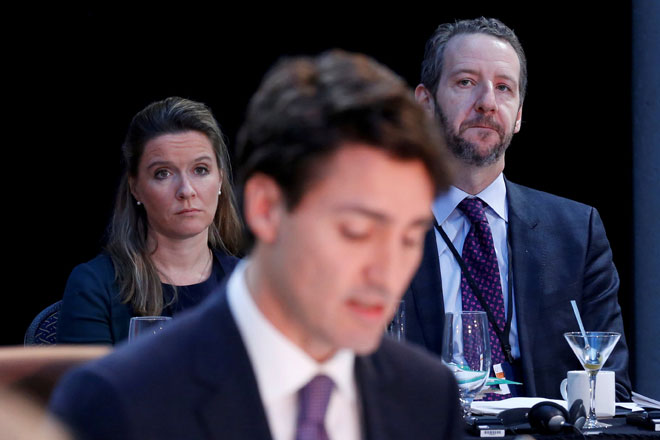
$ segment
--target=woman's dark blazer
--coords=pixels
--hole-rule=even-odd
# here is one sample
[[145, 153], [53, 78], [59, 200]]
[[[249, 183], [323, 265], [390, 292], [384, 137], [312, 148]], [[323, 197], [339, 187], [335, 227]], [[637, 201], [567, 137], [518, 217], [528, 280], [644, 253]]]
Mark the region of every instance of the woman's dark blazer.
[[[57, 327], [57, 343], [86, 344], [115, 344], [127, 338], [128, 334], [130, 318], [135, 316], [129, 303], [122, 303], [118, 286], [115, 280], [115, 271], [110, 255], [103, 253], [88, 262], [76, 266], [72, 272], [67, 282], [59, 315]], [[224, 254], [220, 251], [214, 250], [214, 255], [223, 273], [221, 279], [231, 273], [239, 260], [235, 257]]]

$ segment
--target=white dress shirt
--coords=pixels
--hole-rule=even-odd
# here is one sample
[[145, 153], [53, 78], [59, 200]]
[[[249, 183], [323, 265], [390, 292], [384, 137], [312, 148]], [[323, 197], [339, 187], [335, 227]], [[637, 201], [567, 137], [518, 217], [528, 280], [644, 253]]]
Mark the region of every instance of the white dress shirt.
[[287, 338], [262, 314], [249, 292], [245, 278], [246, 269], [250, 260], [244, 260], [237, 265], [227, 283], [228, 303], [250, 358], [272, 436], [274, 440], [293, 440], [295, 436], [298, 408], [297, 392], [317, 374], [324, 374], [330, 377], [335, 385], [332, 392], [325, 420], [326, 430], [330, 439], [340, 440], [357, 440], [361, 438], [359, 404], [354, 372], [355, 353], [347, 349], [340, 350], [329, 360], [320, 364]]
[[[433, 212], [437, 222], [442, 227], [459, 254], [462, 254], [463, 244], [471, 226], [469, 219], [456, 207], [466, 197], [478, 197], [489, 205], [485, 209], [486, 216], [492, 233], [495, 250], [498, 262], [504, 300], [505, 314], [509, 311], [508, 296], [508, 255], [507, 238], [508, 206], [506, 200], [506, 187], [502, 173], [490, 185], [477, 195], [473, 196], [453, 186], [446, 193], [435, 200], [433, 206]], [[461, 270], [458, 263], [440, 234], [436, 229], [436, 238], [441, 274], [445, 313], [456, 313], [462, 310], [462, 304], [460, 288]], [[514, 304], [511, 328], [509, 340], [514, 358], [520, 358], [520, 350], [518, 342], [517, 322]]]

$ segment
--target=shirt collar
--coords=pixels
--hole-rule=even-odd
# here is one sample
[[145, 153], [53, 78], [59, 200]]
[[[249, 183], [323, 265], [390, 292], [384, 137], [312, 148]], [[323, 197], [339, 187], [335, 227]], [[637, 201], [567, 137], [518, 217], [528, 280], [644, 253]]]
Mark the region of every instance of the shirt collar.
[[333, 380], [338, 391], [350, 399], [356, 399], [354, 371], [354, 352], [347, 349], [341, 349], [330, 359], [322, 363], [317, 362], [280, 332], [261, 312], [250, 294], [245, 279], [246, 269], [250, 263], [247, 259], [240, 262], [232, 273], [227, 285], [229, 305], [244, 342], [253, 366], [262, 398], [265, 403], [276, 401], [296, 393], [317, 374], [325, 374]]
[[[499, 217], [508, 222], [508, 209], [506, 203], [506, 187], [503, 174], [501, 172], [496, 179], [487, 187], [475, 196], [486, 202], [489, 206]], [[434, 201], [432, 209], [438, 224], [442, 225], [454, 211], [458, 205], [464, 198], [473, 196], [454, 186], [451, 186], [448, 192], [439, 197]]]

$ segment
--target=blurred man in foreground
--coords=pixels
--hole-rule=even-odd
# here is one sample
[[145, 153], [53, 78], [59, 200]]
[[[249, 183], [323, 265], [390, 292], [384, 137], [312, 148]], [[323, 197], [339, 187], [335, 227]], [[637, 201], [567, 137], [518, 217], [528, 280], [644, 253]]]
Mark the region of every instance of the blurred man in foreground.
[[245, 221], [255, 240], [250, 256], [236, 268], [223, 289], [190, 314], [175, 321], [161, 333], [120, 349], [114, 354], [67, 377], [54, 394], [50, 408], [84, 438], [103, 439], [184, 438], [261, 439], [339, 439], [460, 438], [461, 432], [456, 384], [448, 371], [434, 358], [402, 344], [383, 339], [384, 330], [421, 259], [425, 233], [432, 222], [429, 207], [437, 192], [448, 188], [448, 172], [440, 138], [404, 83], [387, 69], [364, 56], [335, 51], [313, 58], [295, 58], [281, 61], [268, 74], [249, 105], [247, 119], [239, 137], [239, 159]]

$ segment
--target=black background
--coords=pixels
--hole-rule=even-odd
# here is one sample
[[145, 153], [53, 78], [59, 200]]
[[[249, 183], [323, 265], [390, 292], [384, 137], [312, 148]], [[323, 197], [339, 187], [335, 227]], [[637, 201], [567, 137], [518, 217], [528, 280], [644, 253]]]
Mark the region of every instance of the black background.
[[495, 6], [453, 6], [402, 1], [393, 7], [333, 3], [271, 8], [247, 4], [230, 10], [220, 5], [213, 8], [188, 6], [182, 9], [84, 8], [68, 11], [32, 11], [3, 18], [14, 29], [5, 36], [4, 69], [10, 78], [4, 80], [5, 112], [1, 141], [6, 152], [4, 207], [6, 242], [4, 309], [0, 323], [0, 344], [20, 344], [30, 320], [44, 307], [60, 298], [68, 275], [75, 265], [93, 258], [101, 249], [119, 175], [120, 146], [131, 116], [150, 102], [173, 94], [205, 102], [212, 108], [232, 147], [249, 99], [268, 67], [282, 55], [314, 54], [335, 47], [367, 53], [393, 69], [413, 86], [418, 83], [424, 43], [439, 23], [481, 15], [498, 17], [516, 31], [528, 56], [529, 83], [521, 128], [507, 153], [506, 174], [512, 181], [597, 206], [605, 224], [621, 279], [619, 299], [623, 309], [629, 343], [633, 345], [632, 226], [632, 151], [630, 114], [631, 12], [627, 2], [614, 2], [610, 8], [592, 8], [579, 2], [502, 4]]

